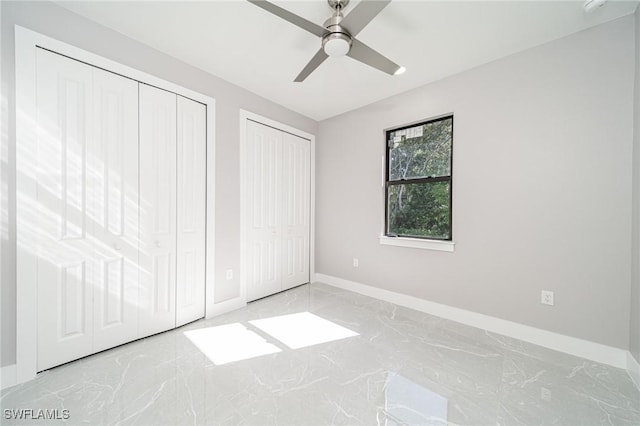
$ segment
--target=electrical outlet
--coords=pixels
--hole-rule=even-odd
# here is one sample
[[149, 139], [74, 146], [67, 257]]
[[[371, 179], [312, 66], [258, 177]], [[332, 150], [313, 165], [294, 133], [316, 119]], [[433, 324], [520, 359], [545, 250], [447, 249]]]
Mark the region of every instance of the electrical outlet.
[[228, 269], [227, 271], [226, 269], [226, 279], [229, 280], [233, 279], [233, 271], [232, 269]]
[[541, 293], [541, 303], [544, 304], [553, 306], [554, 304], [554, 293], [551, 291], [542, 290]]
[[353, 258], [353, 267], [359, 267], [359, 262], [358, 258]]

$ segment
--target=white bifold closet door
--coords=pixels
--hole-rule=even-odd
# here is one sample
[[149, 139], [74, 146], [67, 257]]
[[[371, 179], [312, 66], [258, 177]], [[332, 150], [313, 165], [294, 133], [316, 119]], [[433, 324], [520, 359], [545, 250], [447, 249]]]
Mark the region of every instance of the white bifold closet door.
[[89, 143], [90, 149], [87, 156], [87, 169], [93, 209], [89, 210], [93, 225], [93, 234], [96, 239], [95, 251], [101, 263], [95, 277], [94, 306], [94, 353], [138, 338], [139, 261], [138, 256], [139, 224], [138, 163], [138, 131], [137, 108], [138, 103], [137, 82], [93, 67], [93, 133]]
[[140, 213], [141, 217], [140, 260], [141, 274], [140, 297], [140, 335], [149, 335], [176, 327], [204, 316], [205, 245], [206, 155], [206, 109], [204, 105], [167, 91], [140, 83]]
[[310, 206], [310, 145], [309, 141], [271, 127], [247, 120], [246, 177], [245, 175], [247, 195], [246, 206], [247, 251], [246, 255], [247, 263], [246, 267], [247, 297], [249, 301], [258, 299], [301, 284], [309, 282]]
[[288, 133], [284, 133], [282, 143], [282, 202], [283, 206], [282, 215], [283, 236], [282, 241], [282, 289], [285, 290], [310, 281], [309, 257], [310, 253], [310, 142], [306, 140]]
[[176, 94], [143, 84], [139, 84], [140, 166], [140, 215], [141, 221], [140, 252], [140, 318], [139, 329], [141, 335], [149, 335], [170, 329], [175, 327], [176, 261], [176, 146]]
[[247, 192], [246, 208], [247, 226], [247, 263], [246, 267], [247, 297], [249, 301], [264, 297], [282, 290], [281, 279], [282, 247], [281, 204], [281, 154], [283, 133], [273, 128], [261, 125], [249, 120], [247, 126], [246, 174]]
[[37, 57], [37, 120], [39, 124], [37, 136], [37, 201], [34, 205], [34, 221], [39, 231], [38, 282], [38, 371], [86, 355], [93, 351], [93, 298], [94, 278], [101, 264], [94, 251], [94, 239], [91, 234], [92, 222], [88, 212], [89, 196], [86, 161], [87, 149], [87, 136], [91, 131], [90, 119], [92, 103], [92, 69], [79, 64], [38, 48]]
[[127, 342], [176, 327], [204, 316], [205, 294], [206, 112], [205, 105], [39, 48], [36, 61], [37, 156], [34, 160], [37, 194], [29, 220], [37, 240], [36, 247], [29, 248], [38, 256], [37, 309], [38, 344], [37, 367], [39, 371]]
[[39, 238], [38, 249], [38, 370], [42, 370], [136, 338], [137, 334], [138, 272], [138, 232], [137, 83], [38, 48], [37, 55], [37, 124], [37, 201], [34, 205], [32, 222]]
[[205, 280], [206, 188], [206, 107], [202, 104], [177, 95], [177, 266], [176, 291], [176, 327], [204, 316], [205, 310], [205, 288], [202, 284]]

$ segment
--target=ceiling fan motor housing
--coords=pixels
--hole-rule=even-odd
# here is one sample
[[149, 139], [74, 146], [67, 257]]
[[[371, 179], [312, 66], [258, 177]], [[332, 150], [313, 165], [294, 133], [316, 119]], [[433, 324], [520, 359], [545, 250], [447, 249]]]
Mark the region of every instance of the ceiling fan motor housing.
[[322, 46], [326, 54], [330, 56], [343, 56], [347, 54], [351, 48], [352, 42], [351, 36], [347, 30], [339, 25], [343, 18], [343, 16], [337, 8], [335, 14], [327, 20], [324, 25], [328, 32], [322, 39]]

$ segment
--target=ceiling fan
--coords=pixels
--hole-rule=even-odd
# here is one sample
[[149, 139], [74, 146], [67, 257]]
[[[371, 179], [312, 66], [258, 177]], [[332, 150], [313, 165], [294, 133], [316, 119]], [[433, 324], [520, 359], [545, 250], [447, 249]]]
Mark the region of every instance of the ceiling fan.
[[341, 12], [348, 4], [350, 0], [327, 0], [329, 5], [333, 10], [332, 16], [321, 26], [288, 11], [266, 0], [247, 0], [251, 3], [317, 36], [322, 39], [322, 46], [296, 78], [294, 82], [302, 82], [322, 63], [330, 56], [342, 56], [346, 55], [365, 64], [391, 75], [398, 75], [404, 72], [405, 68], [398, 65], [358, 40], [354, 37], [392, 0], [361, 1], [345, 18]]

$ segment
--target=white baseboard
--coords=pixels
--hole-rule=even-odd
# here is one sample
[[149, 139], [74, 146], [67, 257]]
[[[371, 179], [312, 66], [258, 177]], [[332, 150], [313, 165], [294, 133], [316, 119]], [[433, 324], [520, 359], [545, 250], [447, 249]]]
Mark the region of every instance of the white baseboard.
[[15, 363], [10, 365], [4, 366], [0, 368], [0, 389], [4, 389], [17, 384], [17, 367]]
[[640, 364], [629, 351], [627, 354], [627, 370], [630, 376], [636, 387], [640, 390]]
[[470, 311], [387, 290], [323, 274], [318, 273], [314, 275], [314, 280], [381, 300], [478, 328], [521, 340], [558, 351], [616, 367], [624, 369], [628, 369], [628, 351], [623, 349], [609, 346], [541, 329]]

